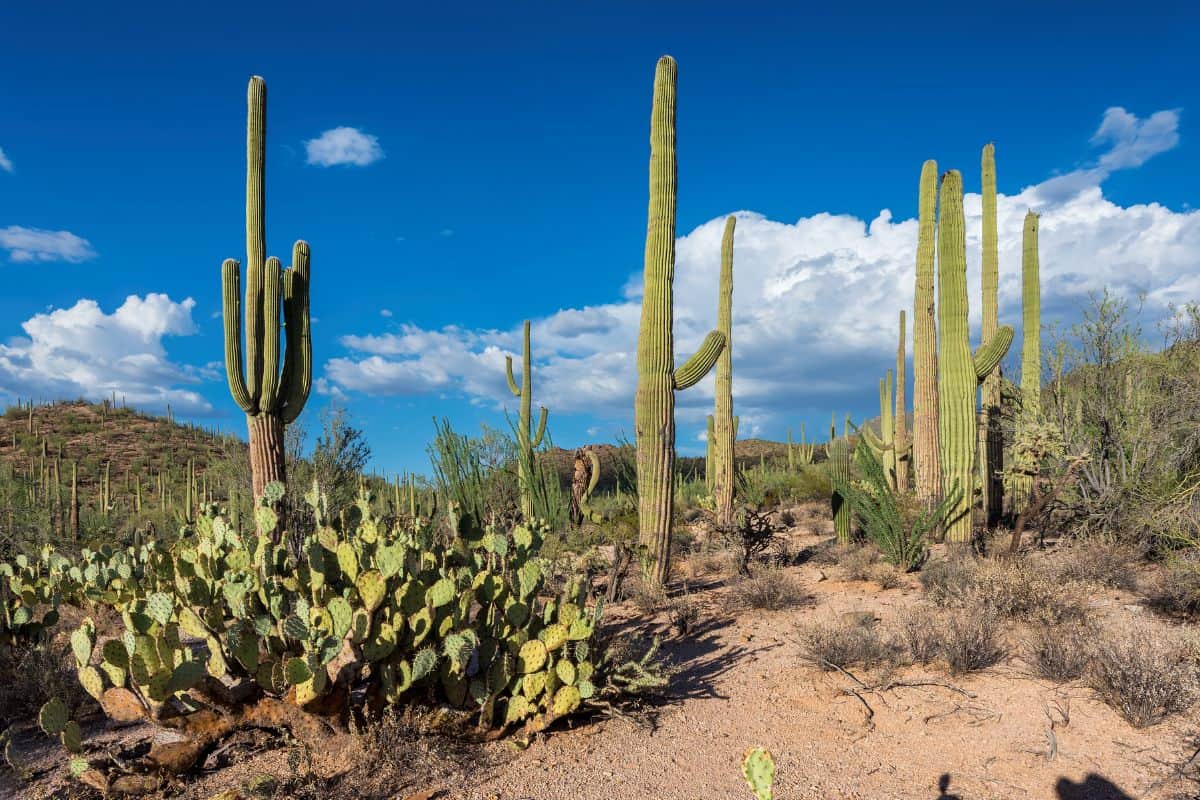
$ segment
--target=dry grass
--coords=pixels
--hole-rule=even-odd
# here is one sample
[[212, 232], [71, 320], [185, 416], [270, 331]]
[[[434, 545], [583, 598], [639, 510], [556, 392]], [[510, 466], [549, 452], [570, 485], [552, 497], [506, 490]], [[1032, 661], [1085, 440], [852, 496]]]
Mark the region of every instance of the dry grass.
[[1046, 679], [1058, 682], [1075, 680], [1083, 676], [1090, 661], [1092, 641], [1098, 632], [1090, 626], [1081, 624], [1063, 624], [1057, 625], [1037, 626], [1031, 630], [1024, 643], [1026, 659], [1036, 674]]
[[911, 613], [903, 618], [896, 627], [895, 638], [900, 657], [911, 664], [927, 664], [936, 660], [941, 653], [941, 638], [939, 634], [940, 627], [927, 615], [919, 612], [923, 609], [916, 609], [916, 613]]
[[926, 596], [934, 604], [943, 608], [959, 604], [967, 597], [974, 582], [975, 564], [968, 556], [955, 555], [950, 558], [931, 562], [925, 565], [920, 574], [919, 578]]
[[0, 709], [0, 730], [17, 721], [34, 718], [43, 704], [55, 697], [62, 699], [74, 715], [82, 706], [95, 706], [80, 685], [69, 650], [68, 639], [71, 627], [61, 623], [52, 637], [42, 645], [24, 641], [11, 645], [0, 646]]
[[1000, 618], [995, 610], [983, 604], [971, 604], [947, 613], [940, 624], [939, 652], [951, 674], [962, 674], [984, 669], [999, 662], [1005, 655], [1000, 639]]
[[902, 584], [903, 580], [900, 571], [890, 564], [878, 564], [872, 574], [872, 578], [881, 590], [890, 590]]
[[828, 671], [853, 665], [873, 666], [891, 658], [891, 650], [873, 624], [859, 620], [843, 619], [833, 623], [810, 625], [801, 628], [799, 638], [802, 658], [820, 669]]
[[1147, 599], [1150, 605], [1161, 613], [1178, 618], [1190, 619], [1200, 616], [1200, 571], [1196, 564], [1184, 562], [1168, 566], [1147, 593]]
[[776, 611], [803, 605], [812, 601], [812, 596], [805, 588], [798, 578], [786, 570], [775, 567], [760, 567], [749, 577], [739, 577], [730, 584], [726, 597], [727, 606], [731, 611], [758, 610]]
[[682, 637], [687, 636], [694, 628], [700, 619], [700, 607], [696, 600], [685, 589], [684, 593], [668, 600], [666, 604], [666, 609], [669, 625], [673, 633]]
[[1170, 714], [1186, 710], [1196, 700], [1197, 682], [1196, 666], [1187, 659], [1186, 650], [1161, 628], [1143, 623], [1121, 631], [1110, 631], [1093, 646], [1087, 673], [1088, 683], [1104, 701], [1116, 710], [1132, 725], [1139, 728], [1155, 724]]
[[1077, 584], [1057, 579], [1044, 570], [1028, 564], [991, 561], [982, 561], [976, 569], [969, 597], [970, 602], [988, 607], [1001, 617], [1039, 624], [1053, 624], [1083, 618], [1087, 606], [1080, 588]]
[[1121, 589], [1132, 589], [1136, 587], [1135, 565], [1143, 559], [1141, 553], [1128, 545], [1108, 542], [1097, 539], [1077, 541], [1061, 549], [1056, 553], [1050, 568], [1054, 576], [1062, 580], [1089, 583]]
[[875, 566], [879, 560], [879, 551], [872, 546], [868, 545], [852, 545], [848, 547], [841, 547], [836, 555], [846, 581], [866, 581], [871, 580], [875, 572]]

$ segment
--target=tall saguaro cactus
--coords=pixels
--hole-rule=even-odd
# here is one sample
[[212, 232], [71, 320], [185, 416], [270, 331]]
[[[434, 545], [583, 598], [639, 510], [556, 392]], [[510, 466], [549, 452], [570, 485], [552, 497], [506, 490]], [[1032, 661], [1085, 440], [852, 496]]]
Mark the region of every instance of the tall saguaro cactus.
[[896, 456], [896, 488], [898, 492], [907, 493], [909, 485], [909, 472], [911, 461], [911, 449], [907, 427], [906, 383], [906, 325], [905, 312], [902, 308], [899, 313], [899, 334], [896, 364], [896, 373], [894, 399], [894, 444]]
[[[292, 265], [284, 271], [278, 259], [265, 257], [265, 179], [266, 83], [257, 75], [250, 80], [247, 97], [246, 263], [245, 320], [245, 360], [243, 364], [241, 271], [239, 261], [227, 258], [222, 265], [224, 336], [226, 372], [231, 395], [247, 415], [252, 486], [255, 498], [261, 497], [269, 482], [285, 483], [284, 428], [298, 417], [310, 393], [312, 366], [309, 318], [309, 245], [298, 240], [293, 247]], [[286, 341], [281, 359], [281, 335]]]
[[518, 454], [518, 481], [522, 514], [527, 519], [534, 517], [534, 451], [543, 441], [548, 413], [546, 407], [540, 407], [539, 418], [535, 432], [532, 427], [532, 370], [530, 340], [530, 320], [524, 320], [523, 332], [522, 379], [519, 387], [514, 377], [512, 356], [506, 356], [506, 377], [510, 391], [521, 401], [517, 426]]
[[[983, 381], [979, 431], [980, 435], [981, 483], [982, 505], [989, 525], [1000, 517], [1003, 507], [1003, 483], [1000, 476], [1003, 465], [1003, 433], [1000, 427], [1000, 416], [1002, 373], [998, 365]], [[986, 342], [996, 335], [999, 326], [998, 315], [998, 287], [999, 275], [997, 194], [994, 145], [990, 143], [983, 148], [981, 159], [982, 191], [982, 315], [981, 338]]]
[[676, 89], [677, 69], [675, 60], [666, 55], [658, 60], [655, 77], [650, 136], [651, 144], [648, 221], [645, 251], [643, 300], [637, 349], [638, 381], [635, 400], [635, 415], [640, 541], [645, 549], [647, 578], [660, 586], [668, 577], [670, 565], [670, 538], [674, 499], [672, 483], [675, 459], [675, 392], [690, 388], [711, 370], [725, 344], [725, 337], [717, 331], [710, 332], [697, 352], [679, 368], [674, 367], [673, 294], [677, 177], [675, 146]]
[[938, 232], [938, 301], [937, 305], [939, 430], [944, 497], [958, 497], [947, 512], [946, 537], [949, 542], [963, 543], [970, 541], [977, 453], [976, 407], [979, 384], [1000, 362], [1012, 342], [1013, 330], [1007, 326], [1001, 328], [972, 355], [969, 339], [965, 233], [961, 174], [951, 169], [942, 179]]
[[713, 464], [714, 471], [713, 488], [717, 524], [723, 526], [731, 525], [733, 521], [734, 495], [734, 439], [732, 381], [732, 304], [733, 282], [733, 253], [736, 218], [731, 215], [726, 220], [722, 243], [718, 298], [717, 331], [725, 338], [725, 344], [716, 362], [715, 377]]
[[846, 499], [836, 488], [841, 483], [849, 483], [851, 470], [850, 465], [851, 457], [847, 430], [845, 436], [838, 438], [836, 431], [836, 413], [831, 419], [829, 444], [827, 450], [829, 476], [834, 487], [831, 493], [831, 510], [836, 537], [840, 544], [849, 544], [852, 536], [850, 507]]
[[915, 486], [918, 497], [928, 510], [940, 503], [942, 475], [940, 462], [938, 380], [937, 324], [935, 316], [934, 269], [936, 236], [937, 166], [936, 161], [928, 160], [923, 164], [919, 189], [919, 217], [913, 328], [913, 361], [914, 381], [912, 450]]
[[1023, 329], [1021, 391], [1023, 409], [1035, 414], [1040, 413], [1041, 387], [1040, 326], [1040, 271], [1038, 238], [1039, 226], [1039, 215], [1029, 210], [1025, 217], [1023, 231], [1022, 276]]

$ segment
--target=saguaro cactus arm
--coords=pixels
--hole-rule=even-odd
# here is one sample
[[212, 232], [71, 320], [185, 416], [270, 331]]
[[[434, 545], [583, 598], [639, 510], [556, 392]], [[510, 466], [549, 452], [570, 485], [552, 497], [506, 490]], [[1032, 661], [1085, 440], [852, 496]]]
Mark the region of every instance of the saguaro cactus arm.
[[247, 388], [244, 375], [242, 339], [241, 278], [240, 263], [234, 259], [226, 259], [222, 265], [223, 309], [225, 360], [227, 379], [231, 394], [234, 400], [247, 415], [257, 413], [257, 409]]
[[521, 397], [521, 390], [514, 376], [513, 367], [513, 360], [511, 355], [505, 355], [506, 365], [506, 377], [509, 388], [514, 397]]
[[539, 419], [535, 434], [531, 435], [530, 443], [533, 448], [539, 447], [542, 443], [547, 423], [548, 411], [544, 406], [539, 407]]
[[283, 397], [282, 415], [285, 425], [294, 422], [302, 411], [310, 394], [312, 374], [312, 358], [309, 301], [310, 297], [310, 248], [306, 241], [300, 240], [293, 245], [292, 266], [283, 273], [283, 300], [286, 340], [286, 352], [281, 380]]
[[1007, 325], [999, 328], [991, 339], [980, 346], [976, 351], [973, 357], [974, 366], [977, 380], [981, 382], [985, 380], [999, 364], [1009, 349], [1014, 338], [1014, 331], [1012, 327]]
[[696, 384], [711, 370], [716, 363], [726, 342], [724, 335], [715, 330], [709, 332], [699, 348], [682, 366], [675, 369], [673, 375], [673, 387], [677, 390], [684, 390]]

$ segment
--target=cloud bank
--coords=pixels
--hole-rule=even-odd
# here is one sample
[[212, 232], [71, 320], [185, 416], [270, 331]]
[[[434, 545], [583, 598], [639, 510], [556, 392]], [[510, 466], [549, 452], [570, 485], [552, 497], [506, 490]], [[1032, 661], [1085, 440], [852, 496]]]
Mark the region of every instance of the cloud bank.
[[[917, 223], [914, 219], [898, 220], [885, 208], [872, 220], [821, 212], [788, 224], [751, 211], [736, 211], [734, 314], [734, 389], [745, 431], [794, 415], [859, 407], [883, 372], [893, 365], [899, 310], [912, 306]], [[1178, 144], [1178, 110], [1159, 111], [1143, 120], [1121, 108], [1109, 108], [1091, 142], [1107, 148], [1093, 164], [998, 198], [1001, 320], [1019, 328], [1021, 231], [1026, 209], [1039, 212], [1044, 319], [1070, 312], [1088, 293], [1106, 287], [1125, 296], [1145, 291], [1151, 308], [1200, 298], [1200, 211], [1176, 212], [1155, 203], [1120, 207], [1105, 197], [1100, 184], [1115, 170], [1133, 168]], [[503, 375], [505, 353], [519, 350], [519, 330], [474, 330], [451, 325], [436, 331], [405, 324], [392, 333], [343, 336], [347, 355], [326, 362], [322, 384], [326, 391], [392, 395], [456, 393], [484, 405], [511, 405]], [[538, 400], [561, 413], [584, 413], [617, 420], [628, 419], [636, 381], [635, 350], [640, 307], [640, 274], [624, 298], [606, 304], [559, 310], [532, 324]], [[724, 220], [717, 217], [678, 239], [675, 293], [677, 364], [693, 352], [715, 321], [720, 244]], [[978, 324], [981, 197], [970, 193], [965, 198], [972, 319]], [[681, 421], [699, 421], [711, 409], [712, 377], [678, 398]]]
[[23, 263], [66, 261], [72, 263], [79, 263], [96, 257], [96, 253], [88, 241], [68, 231], [55, 231], [17, 226], [10, 226], [5, 228], [0, 228], [0, 249], [7, 250], [10, 261]]

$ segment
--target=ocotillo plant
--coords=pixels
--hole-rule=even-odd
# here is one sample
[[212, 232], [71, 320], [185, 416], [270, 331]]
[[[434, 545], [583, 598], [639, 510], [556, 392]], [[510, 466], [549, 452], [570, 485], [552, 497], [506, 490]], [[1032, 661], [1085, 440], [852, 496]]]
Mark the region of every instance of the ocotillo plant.
[[[828, 467], [832, 483], [836, 486], [839, 481], [850, 482], [850, 451], [847, 437], [838, 438], [836, 434], [836, 415], [831, 419], [830, 438], [828, 449]], [[851, 511], [846, 499], [835, 488], [831, 493], [831, 510], [838, 543], [845, 544], [851, 542]]]
[[519, 387], [514, 377], [512, 357], [506, 355], [506, 377], [510, 391], [520, 400], [519, 416], [516, 427], [518, 450], [518, 481], [522, 514], [528, 521], [534, 517], [534, 482], [535, 478], [534, 451], [542, 442], [547, 422], [547, 409], [541, 406], [536, 431], [532, 430], [532, 371], [530, 341], [530, 320], [524, 320], [523, 332], [522, 379]]
[[972, 355], [969, 338], [965, 238], [961, 174], [951, 169], [942, 179], [938, 233], [938, 374], [939, 430], [944, 497], [954, 491], [958, 501], [949, 508], [946, 521], [946, 540], [955, 543], [965, 543], [971, 539], [971, 514], [975, 487], [977, 447], [976, 407], [979, 384], [998, 364], [1011, 344], [1013, 333], [1012, 327], [1002, 327]]
[[918, 241], [914, 303], [913, 336], [914, 383], [912, 448], [916, 494], [928, 511], [940, 501], [942, 476], [940, 460], [937, 362], [938, 352], [934, 289], [934, 267], [937, 226], [935, 214], [937, 201], [937, 163], [929, 159], [924, 163], [920, 177]]
[[[1003, 482], [1000, 476], [1003, 465], [1003, 433], [1000, 426], [1002, 372], [999, 365], [983, 380], [980, 419], [980, 479], [982, 504], [989, 526], [1000, 517], [1003, 507]], [[994, 145], [989, 143], [983, 149], [981, 159], [982, 191], [982, 315], [981, 338], [986, 342], [996, 335], [998, 327], [998, 243], [997, 196]]]
[[[247, 415], [252, 486], [255, 498], [261, 497], [268, 482], [286, 482], [284, 455], [284, 427], [296, 419], [307, 400], [311, 384], [312, 360], [309, 321], [309, 245], [301, 240], [294, 244], [292, 266], [283, 271], [278, 259], [265, 256], [265, 176], [266, 86], [262, 78], [255, 76], [249, 82], [247, 101], [246, 247], [247, 257], [245, 305], [246, 351], [243, 366], [241, 275], [239, 261], [227, 258], [222, 266], [224, 337], [227, 378], [232, 397]], [[286, 332], [286, 347], [281, 369], [280, 336]], [[276, 537], [285, 525], [275, 526]], [[283, 327], [280, 317], [281, 302], [283, 309]]]
[[734, 446], [731, 349], [732, 338], [733, 253], [736, 218], [731, 215], [726, 220], [722, 242], [718, 299], [717, 330], [726, 340], [716, 363], [715, 376], [713, 465], [714, 471], [713, 490], [717, 526], [727, 526], [733, 523], [735, 486], [734, 479]]
[[902, 308], [899, 313], [899, 330], [894, 397], [894, 442], [896, 457], [896, 490], [902, 493], [907, 493], [909, 485], [909, 472], [912, 458], [911, 447], [907, 427], [906, 382], [906, 325], [905, 312]]
[[655, 75], [650, 138], [651, 146], [648, 221], [645, 251], [643, 300], [637, 349], [638, 381], [635, 402], [635, 420], [640, 540], [645, 549], [646, 578], [653, 584], [661, 585], [669, 575], [671, 526], [674, 507], [672, 488], [675, 459], [675, 393], [694, 385], [711, 370], [724, 346], [724, 336], [715, 330], [709, 333], [697, 353], [677, 369], [674, 362], [673, 295], [677, 177], [675, 146], [676, 88], [677, 69], [674, 59], [664, 55], [658, 62]]
[[[1040, 317], [1040, 269], [1038, 247], [1039, 216], [1030, 210], [1024, 219], [1022, 258], [1022, 354], [1021, 399], [1022, 415], [1035, 420], [1040, 414], [1041, 396]], [[1025, 475], [1017, 475], [1014, 480], [1013, 491], [1014, 509], [1019, 512], [1028, 501], [1032, 488], [1032, 477]]]

